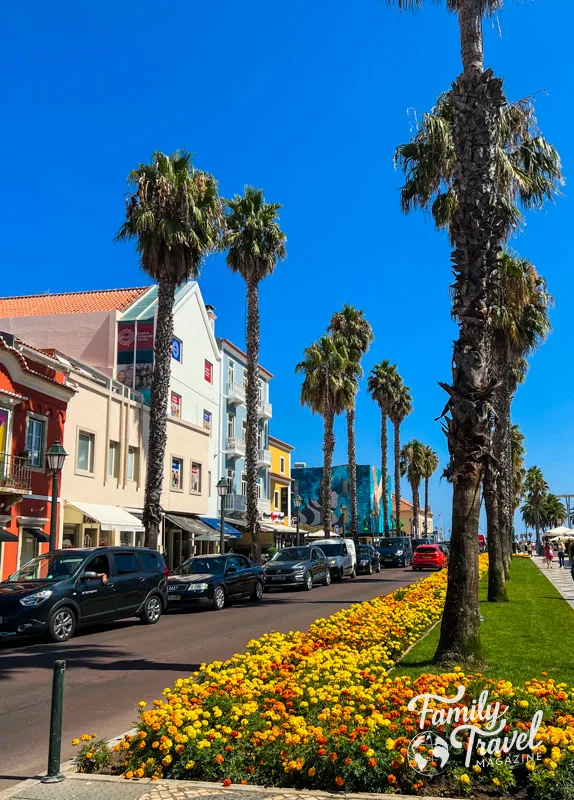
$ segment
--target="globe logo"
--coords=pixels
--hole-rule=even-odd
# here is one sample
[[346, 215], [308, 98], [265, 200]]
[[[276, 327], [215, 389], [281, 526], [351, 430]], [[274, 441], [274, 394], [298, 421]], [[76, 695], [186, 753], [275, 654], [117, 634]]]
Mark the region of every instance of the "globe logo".
[[412, 739], [408, 748], [408, 757], [410, 766], [420, 774], [429, 777], [441, 773], [446, 768], [449, 758], [449, 753], [448, 744], [444, 739], [432, 732], [428, 732], [419, 734]]

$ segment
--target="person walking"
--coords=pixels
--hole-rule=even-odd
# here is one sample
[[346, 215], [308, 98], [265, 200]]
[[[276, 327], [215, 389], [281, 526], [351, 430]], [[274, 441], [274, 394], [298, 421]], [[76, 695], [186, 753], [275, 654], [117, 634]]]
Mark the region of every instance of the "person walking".
[[544, 556], [547, 564], [547, 568], [552, 569], [552, 564], [554, 556], [553, 550], [551, 545], [548, 541], [544, 547]]
[[564, 569], [565, 565], [565, 548], [563, 543], [559, 541], [557, 549], [559, 564], [559, 569]]

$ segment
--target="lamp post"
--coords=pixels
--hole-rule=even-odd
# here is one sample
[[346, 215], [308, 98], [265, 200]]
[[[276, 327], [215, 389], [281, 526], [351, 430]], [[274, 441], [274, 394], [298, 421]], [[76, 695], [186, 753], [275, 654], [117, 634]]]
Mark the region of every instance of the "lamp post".
[[224, 499], [230, 488], [228, 478], [222, 478], [216, 485], [218, 495], [220, 498], [220, 553], [224, 554], [224, 524], [225, 526], [224, 517]]
[[374, 522], [376, 514], [375, 513], [373, 509], [372, 509], [369, 514], [370, 522], [370, 531], [371, 537], [374, 537]]
[[294, 508], [296, 512], [296, 542], [297, 546], [301, 546], [300, 535], [300, 531], [299, 527], [300, 523], [299, 516], [299, 510], [302, 503], [302, 499], [300, 495], [296, 494], [293, 499], [292, 503]]
[[343, 504], [340, 508], [341, 512], [342, 521], [343, 535], [343, 539], [345, 536], [345, 526], [347, 518], [347, 514], [348, 510], [347, 506]]
[[50, 524], [50, 551], [55, 550], [57, 545], [57, 513], [58, 491], [59, 475], [63, 467], [66, 458], [68, 454], [57, 439], [52, 445], [46, 454], [47, 468], [52, 474], [52, 494]]

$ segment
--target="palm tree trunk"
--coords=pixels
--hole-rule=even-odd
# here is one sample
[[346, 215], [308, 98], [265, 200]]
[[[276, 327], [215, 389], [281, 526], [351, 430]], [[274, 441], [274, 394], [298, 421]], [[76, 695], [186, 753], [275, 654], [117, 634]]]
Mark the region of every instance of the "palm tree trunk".
[[481, 482], [490, 439], [490, 406], [493, 388], [490, 370], [487, 330], [488, 316], [488, 286], [495, 270], [505, 229], [498, 205], [495, 179], [496, 139], [496, 118], [505, 101], [500, 80], [493, 78], [492, 72], [482, 72], [481, 0], [464, 0], [459, 15], [464, 73], [457, 79], [451, 91], [453, 106], [453, 140], [455, 155], [453, 182], [458, 201], [451, 227], [453, 246], [452, 260], [456, 291], [456, 305], [453, 309], [459, 321], [459, 335], [453, 350], [453, 386], [443, 386], [450, 396], [446, 429], [452, 468], [453, 494], [452, 530], [447, 589], [439, 642], [435, 656], [436, 661], [471, 662], [480, 656], [480, 615], [478, 599], [478, 534]]
[[358, 527], [357, 500], [356, 452], [355, 427], [355, 407], [353, 402], [353, 406], [348, 409], [346, 413], [348, 454], [349, 484], [350, 514], [350, 534], [358, 547], [358, 538], [359, 534]]
[[257, 471], [258, 428], [259, 374], [258, 366], [259, 356], [259, 340], [260, 334], [258, 300], [258, 281], [249, 281], [247, 285], [247, 325], [246, 334], [247, 368], [246, 405], [247, 410], [245, 439], [246, 443], [246, 488], [247, 492], [246, 505], [246, 513], [247, 529], [251, 538], [253, 550], [253, 558], [257, 564], [261, 564], [260, 528], [258, 517]]
[[401, 477], [400, 470], [400, 423], [394, 423], [394, 477], [395, 511], [395, 524], [396, 526], [395, 535], [401, 536], [401, 518], [400, 514], [401, 496], [400, 481]]
[[171, 371], [171, 362], [173, 331], [173, 313], [176, 285], [175, 281], [164, 278], [158, 283], [158, 300], [154, 344], [154, 364], [151, 391], [147, 465], [143, 520], [145, 531], [145, 546], [157, 550], [162, 516], [161, 499], [164, 477], [164, 467], [167, 436], [167, 419], [168, 401]]
[[419, 538], [420, 534], [419, 528], [420, 506], [419, 489], [419, 485], [417, 481], [411, 485], [412, 491], [413, 513], [413, 527], [415, 538]]
[[496, 481], [496, 466], [493, 464], [488, 466], [485, 472], [484, 485], [484, 494], [487, 522], [487, 536], [489, 561], [488, 580], [488, 602], [507, 602], [508, 598], [505, 586], [505, 571], [501, 531], [499, 526], [500, 498]]
[[332, 462], [335, 445], [334, 426], [334, 414], [331, 409], [327, 409], [324, 415], [324, 436], [323, 449], [324, 459], [322, 489], [322, 507], [324, 532], [326, 538], [330, 538], [331, 528], [331, 494], [332, 472]]
[[498, 504], [499, 530], [504, 568], [506, 579], [509, 580], [512, 554], [512, 543], [513, 537], [511, 505], [512, 501], [512, 461], [510, 415], [510, 394], [508, 390], [508, 379], [506, 365], [502, 365], [503, 379], [495, 394], [494, 408], [497, 418], [494, 434], [495, 438], [494, 453], [499, 462], [498, 490], [497, 494]]
[[381, 444], [381, 473], [383, 512], [384, 519], [383, 524], [384, 535], [388, 537], [390, 533], [389, 528], [389, 509], [388, 486], [388, 436], [387, 423], [388, 419], [386, 414], [381, 411], [381, 434], [380, 438]]
[[428, 521], [430, 509], [429, 506], [429, 478], [425, 476], [424, 483], [425, 500], [424, 515], [424, 531], [425, 537], [428, 533]]

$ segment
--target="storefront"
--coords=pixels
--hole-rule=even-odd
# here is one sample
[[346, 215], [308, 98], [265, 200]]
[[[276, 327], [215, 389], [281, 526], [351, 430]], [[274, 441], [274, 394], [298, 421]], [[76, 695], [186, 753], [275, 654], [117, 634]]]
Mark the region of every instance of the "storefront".
[[144, 527], [140, 519], [120, 506], [111, 506], [72, 501], [67, 501], [64, 510], [63, 547], [131, 546], [144, 546]]

